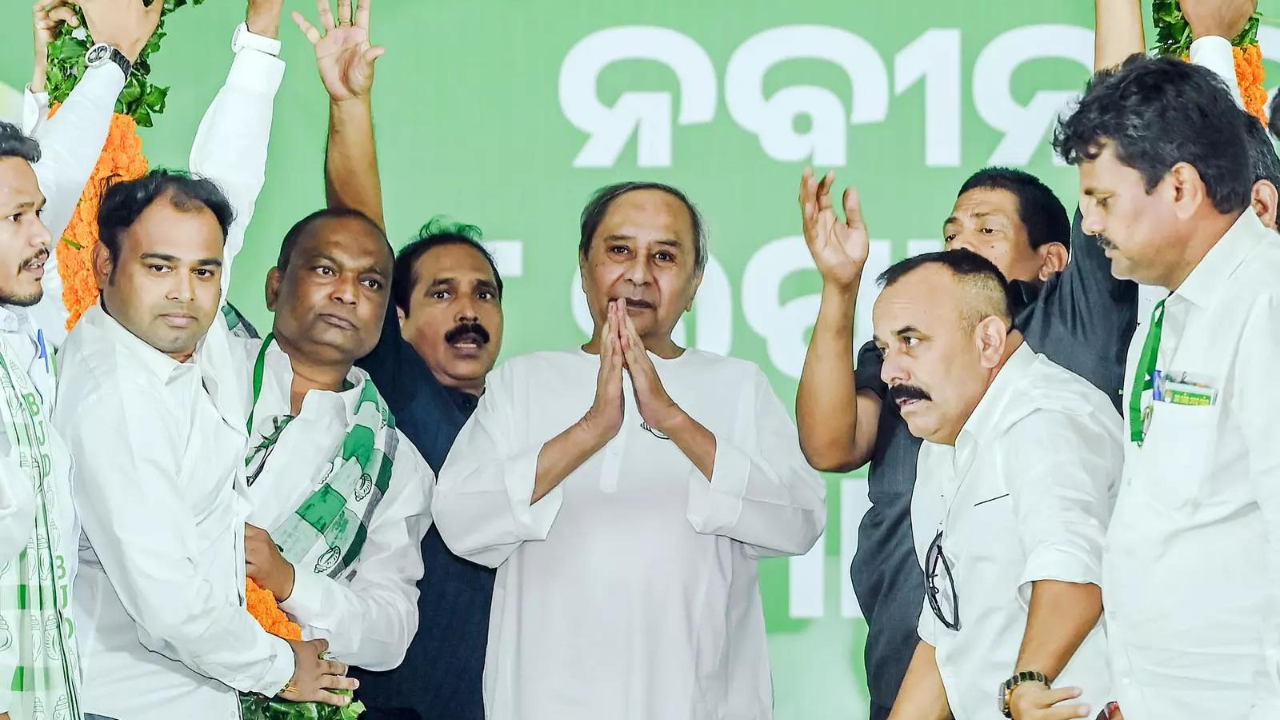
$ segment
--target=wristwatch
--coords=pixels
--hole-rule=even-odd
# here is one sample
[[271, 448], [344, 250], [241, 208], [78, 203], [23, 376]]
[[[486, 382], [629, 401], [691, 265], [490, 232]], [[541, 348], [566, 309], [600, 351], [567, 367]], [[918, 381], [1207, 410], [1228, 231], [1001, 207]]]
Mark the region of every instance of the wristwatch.
[[86, 52], [86, 63], [88, 67], [93, 68], [101, 67], [110, 62], [115, 63], [123, 72], [127, 79], [130, 75], [133, 63], [116, 48], [105, 43], [97, 43]]
[[1003, 717], [1012, 718], [1011, 701], [1013, 690], [1019, 685], [1026, 682], [1037, 682], [1049, 687], [1049, 683], [1043, 673], [1036, 671], [1023, 671], [1016, 674], [1001, 684], [998, 693], [998, 705]]
[[249, 30], [247, 23], [243, 22], [235, 29], [232, 40], [232, 50], [237, 53], [244, 49], [251, 49], [278, 57], [281, 47], [281, 42], [277, 39], [270, 38], [255, 34]]

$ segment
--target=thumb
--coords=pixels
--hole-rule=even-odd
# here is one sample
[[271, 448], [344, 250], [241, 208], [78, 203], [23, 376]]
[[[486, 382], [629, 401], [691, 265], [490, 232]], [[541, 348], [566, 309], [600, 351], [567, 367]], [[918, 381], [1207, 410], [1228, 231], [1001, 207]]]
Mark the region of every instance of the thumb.
[[843, 198], [843, 203], [846, 215], [846, 223], [849, 228], [854, 229], [865, 228], [865, 222], [858, 192], [854, 186], [849, 186], [845, 191]]
[[363, 56], [363, 60], [367, 65], [372, 66], [376, 60], [386, 53], [386, 48], [382, 46], [373, 46], [364, 51]]

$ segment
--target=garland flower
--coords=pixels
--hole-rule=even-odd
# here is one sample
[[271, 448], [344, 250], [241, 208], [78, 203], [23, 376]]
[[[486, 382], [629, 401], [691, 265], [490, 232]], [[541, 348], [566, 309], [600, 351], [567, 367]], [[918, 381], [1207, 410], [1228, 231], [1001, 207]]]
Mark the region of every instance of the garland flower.
[[[100, 202], [107, 180], [131, 180], [143, 176], [148, 170], [137, 128], [152, 127], [154, 117], [164, 111], [169, 88], [152, 85], [149, 81], [150, 55], [158, 50], [165, 33], [165, 16], [186, 5], [199, 5], [206, 0], [150, 0], [165, 3], [159, 26], [134, 63], [133, 70], [118, 100], [105, 147], [64, 236], [56, 247], [59, 270], [64, 285], [63, 300], [69, 314], [67, 329], [71, 329], [85, 311], [97, 301], [99, 290], [92, 271], [92, 250], [97, 241], [97, 216]], [[85, 54], [93, 44], [82, 11], [76, 7], [80, 28], [63, 25], [48, 51], [48, 78], [46, 87], [52, 104], [51, 116], [67, 98], [86, 70]]]
[[[358, 700], [343, 708], [317, 703], [298, 703], [246, 693], [240, 695], [243, 720], [356, 720], [366, 708]], [[253, 618], [268, 632], [279, 637], [292, 640], [301, 640], [301, 630], [299, 625], [291, 621], [280, 608], [272, 592], [257, 585], [253, 579], [246, 578], [246, 608]], [[335, 694], [351, 696], [351, 691], [340, 691]]]
[[[1261, 15], [1255, 13], [1238, 36], [1232, 40], [1235, 69], [1238, 85], [1247, 111], [1265, 124], [1267, 121], [1266, 113], [1267, 95], [1264, 85], [1265, 75], [1261, 52], [1257, 38]], [[1157, 37], [1156, 50], [1161, 54], [1187, 58], [1192, 40], [1192, 31], [1181, 10], [1178, 0], [1152, 0], [1153, 19]]]

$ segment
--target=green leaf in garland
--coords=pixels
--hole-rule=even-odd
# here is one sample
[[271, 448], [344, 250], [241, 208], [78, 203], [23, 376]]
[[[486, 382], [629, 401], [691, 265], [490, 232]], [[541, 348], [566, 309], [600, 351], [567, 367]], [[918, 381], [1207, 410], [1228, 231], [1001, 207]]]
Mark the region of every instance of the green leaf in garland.
[[168, 87], [153, 86], [147, 93], [144, 100], [145, 105], [147, 109], [156, 114], [163, 113], [165, 108], [167, 95], [169, 91]]
[[77, 250], [83, 249], [83, 247], [69, 238], [62, 238], [61, 241], [66, 244]]

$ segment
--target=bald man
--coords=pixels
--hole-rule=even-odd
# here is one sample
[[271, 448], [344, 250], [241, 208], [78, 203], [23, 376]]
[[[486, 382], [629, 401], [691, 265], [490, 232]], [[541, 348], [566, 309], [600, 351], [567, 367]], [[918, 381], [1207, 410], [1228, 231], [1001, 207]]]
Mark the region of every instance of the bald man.
[[[873, 309], [875, 341], [883, 356], [882, 378], [912, 435], [923, 439], [910, 513], [917, 555], [926, 573], [926, 599], [919, 618], [919, 641], [890, 718], [990, 718], [992, 697], [998, 692], [1006, 716], [1027, 720], [1084, 716], [1110, 699], [1100, 588], [1102, 544], [1122, 463], [1122, 425], [1108, 397], [1089, 382], [1030, 350], [1014, 327], [1008, 283], [993, 263], [965, 249], [918, 256], [893, 266], [878, 279], [884, 288]], [[1051, 690], [1052, 683], [1077, 686]]]

